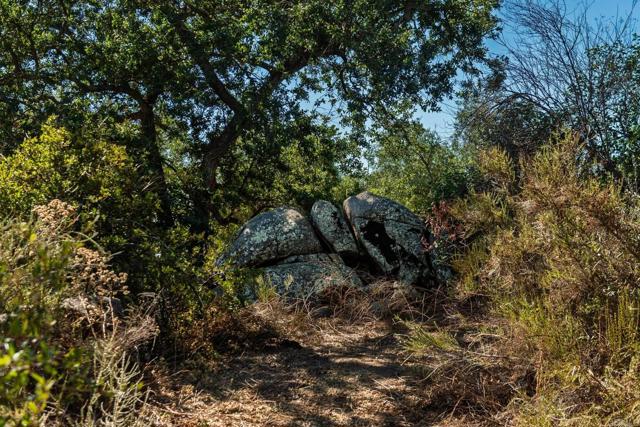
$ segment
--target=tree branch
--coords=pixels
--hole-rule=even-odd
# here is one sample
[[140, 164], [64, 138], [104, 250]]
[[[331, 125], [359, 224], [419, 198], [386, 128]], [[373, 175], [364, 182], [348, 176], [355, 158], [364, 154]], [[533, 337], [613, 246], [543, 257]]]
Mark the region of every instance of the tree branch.
[[206, 53], [206, 49], [199, 43], [196, 37], [187, 27], [183, 17], [178, 16], [165, 8], [163, 11], [168, 19], [175, 28], [179, 38], [182, 42], [195, 63], [200, 69], [207, 83], [225, 105], [226, 105], [236, 114], [244, 114], [244, 107], [240, 101], [229, 91], [217, 74]]

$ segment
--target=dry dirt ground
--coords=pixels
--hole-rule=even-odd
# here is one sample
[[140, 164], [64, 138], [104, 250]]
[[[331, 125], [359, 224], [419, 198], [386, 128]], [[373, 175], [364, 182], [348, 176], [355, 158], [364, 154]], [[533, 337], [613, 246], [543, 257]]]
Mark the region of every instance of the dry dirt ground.
[[[205, 373], [191, 384], [178, 386], [175, 392], [188, 398], [174, 412], [188, 414], [185, 425], [210, 426], [389, 426], [422, 425], [425, 409], [415, 393], [420, 384], [405, 355], [399, 353], [398, 338], [387, 324], [380, 322], [368, 322], [360, 325], [333, 325], [327, 323], [320, 341], [315, 335], [299, 341], [274, 337], [266, 340], [261, 348], [245, 350], [242, 354], [229, 358], [220, 369]], [[173, 422], [182, 422], [179, 418], [173, 417]]]
[[500, 387], [508, 382], [501, 378], [502, 368], [496, 365], [479, 364], [451, 354], [422, 358], [410, 355], [402, 344], [408, 331], [399, 323], [392, 320], [362, 320], [354, 323], [331, 317], [313, 320], [283, 316], [272, 329], [261, 325], [250, 338], [242, 336], [243, 345], [209, 362], [164, 377], [150, 398], [154, 421], [149, 425], [202, 426], [448, 426], [496, 425], [495, 420], [485, 415], [508, 396], [512, 389], [505, 390]]

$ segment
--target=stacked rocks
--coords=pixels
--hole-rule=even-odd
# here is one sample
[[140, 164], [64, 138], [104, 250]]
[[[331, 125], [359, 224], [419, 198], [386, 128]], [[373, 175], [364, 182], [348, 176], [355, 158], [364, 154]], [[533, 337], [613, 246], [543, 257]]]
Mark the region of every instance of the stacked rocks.
[[349, 197], [343, 204], [344, 210], [354, 232], [357, 240], [366, 253], [379, 269], [387, 275], [395, 276], [402, 282], [408, 284], [417, 284], [430, 270], [430, 260], [424, 250], [422, 242], [427, 233], [424, 222], [416, 215], [400, 204], [388, 199], [376, 196], [367, 191], [356, 196]]
[[312, 207], [309, 219], [291, 207], [282, 207], [260, 214], [249, 221], [242, 227], [234, 241], [217, 263], [230, 263], [235, 266], [260, 268], [271, 284], [283, 295], [301, 297], [317, 294], [332, 286], [364, 286], [363, 282], [352, 267], [358, 265], [376, 273], [392, 277], [407, 285], [425, 285], [434, 274], [429, 257], [425, 252], [422, 243], [427, 233], [424, 223], [419, 217], [397, 202], [364, 191], [343, 201], [344, 212], [330, 202], [319, 200]]

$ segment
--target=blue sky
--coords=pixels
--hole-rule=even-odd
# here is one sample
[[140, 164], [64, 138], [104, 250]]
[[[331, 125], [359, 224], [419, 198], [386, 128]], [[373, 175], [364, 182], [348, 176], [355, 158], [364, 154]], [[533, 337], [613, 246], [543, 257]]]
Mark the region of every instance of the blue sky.
[[[589, 8], [588, 14], [589, 18], [595, 22], [600, 19], [608, 20], [620, 17], [627, 16], [635, 0], [593, 0], [589, 1], [579, 0], [565, 0], [568, 11], [579, 10], [586, 4]], [[438, 133], [441, 137], [446, 139], [451, 136], [453, 129], [453, 124], [456, 107], [456, 101], [455, 100], [445, 100], [440, 106], [443, 111], [437, 112], [422, 112], [418, 113], [418, 117], [424, 126]], [[491, 53], [497, 54], [501, 52], [499, 44], [491, 41], [487, 44]], [[634, 9], [634, 16], [640, 19], [640, 4]], [[503, 36], [509, 40], [509, 33], [505, 32]], [[636, 23], [636, 27], [640, 34], [640, 29]]]

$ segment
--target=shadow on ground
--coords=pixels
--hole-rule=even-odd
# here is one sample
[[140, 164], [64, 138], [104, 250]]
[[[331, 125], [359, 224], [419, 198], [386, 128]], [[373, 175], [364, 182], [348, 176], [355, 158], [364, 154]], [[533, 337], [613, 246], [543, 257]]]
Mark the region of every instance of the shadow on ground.
[[441, 363], [427, 369], [428, 361], [408, 357], [399, 341], [404, 332], [390, 322], [372, 321], [346, 325], [335, 319], [327, 319], [319, 328], [292, 339], [268, 330], [257, 335], [244, 346], [225, 354], [207, 368], [192, 369], [172, 380], [172, 385], [153, 396], [159, 405], [170, 404], [173, 409], [168, 409], [169, 425], [198, 426], [394, 426], [477, 425], [464, 415], [484, 410], [471, 396], [478, 392], [471, 389], [479, 384], [485, 392], [486, 384], [497, 383], [490, 369], [469, 364], [459, 367], [464, 376], [431, 375], [438, 369], [448, 369]]

